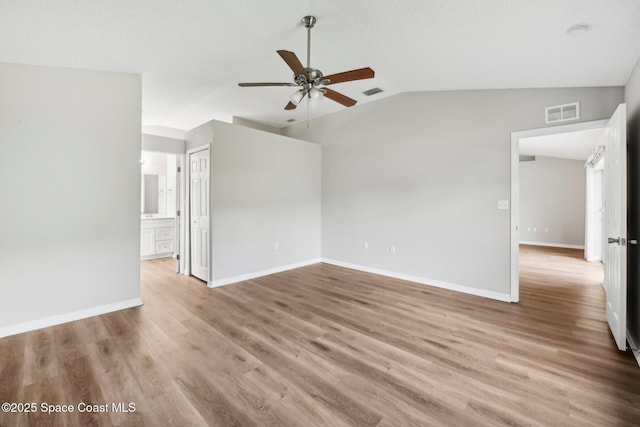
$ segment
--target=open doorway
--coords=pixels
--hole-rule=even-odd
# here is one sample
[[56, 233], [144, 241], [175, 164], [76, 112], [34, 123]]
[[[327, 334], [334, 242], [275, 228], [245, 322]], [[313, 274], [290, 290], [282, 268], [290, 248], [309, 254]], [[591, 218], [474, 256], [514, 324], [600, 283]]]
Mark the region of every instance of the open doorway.
[[[520, 297], [519, 280], [519, 249], [521, 241], [540, 246], [564, 248], [581, 250], [585, 245], [586, 178], [584, 164], [592, 154], [599, 136], [607, 124], [607, 120], [602, 120], [511, 133], [511, 222], [512, 226], [511, 247], [511, 302], [518, 302]], [[521, 164], [526, 164], [530, 171], [527, 177], [530, 190], [558, 203], [546, 206], [547, 200], [539, 204], [529, 200], [524, 221], [529, 221], [522, 224], [520, 192]], [[561, 168], [570, 164], [574, 170], [572, 179], [578, 188], [568, 193], [571, 200], [566, 200], [567, 190], [561, 191], [560, 184], [567, 185], [568, 176]], [[557, 215], [567, 206], [571, 206], [572, 211], [568, 216]], [[546, 176], [543, 183], [536, 182], [536, 177], [550, 173], [554, 175], [550, 178]], [[536, 167], [529, 167], [537, 161]], [[581, 186], [577, 184], [576, 179], [580, 180]]]
[[[520, 200], [520, 169], [519, 165], [520, 145], [522, 140], [531, 137], [579, 131], [589, 129], [604, 128], [602, 142], [604, 149], [603, 189], [604, 207], [604, 228], [603, 239], [606, 238], [606, 255], [602, 255], [605, 261], [603, 285], [607, 322], [618, 349], [622, 351], [626, 350], [627, 280], [627, 143], [626, 103], [618, 106], [611, 118], [604, 123], [590, 122], [555, 128], [548, 128], [529, 131], [512, 133], [511, 150], [511, 192], [512, 200], [511, 223], [511, 259], [512, 263], [511, 278], [511, 299], [515, 302], [519, 300], [519, 264], [520, 222], [519, 214]], [[595, 150], [593, 158], [598, 154]]]
[[142, 261], [154, 259], [177, 257], [179, 245], [179, 228], [177, 222], [179, 207], [179, 156], [167, 153], [147, 151], [141, 151], [141, 233], [140, 256]]

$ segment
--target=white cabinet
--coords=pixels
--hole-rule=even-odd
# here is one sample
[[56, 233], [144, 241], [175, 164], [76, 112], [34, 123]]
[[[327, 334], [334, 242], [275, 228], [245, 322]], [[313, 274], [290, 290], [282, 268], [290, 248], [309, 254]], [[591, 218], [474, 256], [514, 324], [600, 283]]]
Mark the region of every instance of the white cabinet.
[[172, 218], [150, 218], [141, 220], [141, 251], [140, 255], [142, 260], [169, 257], [173, 256], [175, 245], [175, 220]]

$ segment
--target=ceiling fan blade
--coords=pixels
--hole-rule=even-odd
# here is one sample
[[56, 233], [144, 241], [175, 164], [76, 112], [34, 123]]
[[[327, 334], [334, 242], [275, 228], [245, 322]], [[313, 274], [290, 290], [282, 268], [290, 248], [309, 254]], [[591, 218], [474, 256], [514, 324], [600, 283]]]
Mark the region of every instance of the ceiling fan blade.
[[238, 85], [241, 87], [253, 87], [272, 86], [296, 86], [296, 84], [294, 83], [239, 83]]
[[302, 75], [309, 79], [308, 73], [306, 71], [304, 67], [294, 52], [283, 50], [278, 50], [277, 52], [287, 64], [291, 69], [294, 72], [295, 76]]
[[333, 84], [351, 81], [358, 80], [373, 78], [375, 74], [374, 70], [368, 67], [364, 68], [348, 71], [325, 76], [321, 79], [331, 81], [327, 84]]
[[289, 102], [285, 107], [284, 109], [287, 110], [291, 110], [296, 109], [297, 105], [292, 103], [293, 102]]
[[357, 101], [342, 94], [338, 92], [332, 90], [328, 88], [321, 88], [325, 92], [324, 96], [347, 107], [351, 107], [357, 103]]

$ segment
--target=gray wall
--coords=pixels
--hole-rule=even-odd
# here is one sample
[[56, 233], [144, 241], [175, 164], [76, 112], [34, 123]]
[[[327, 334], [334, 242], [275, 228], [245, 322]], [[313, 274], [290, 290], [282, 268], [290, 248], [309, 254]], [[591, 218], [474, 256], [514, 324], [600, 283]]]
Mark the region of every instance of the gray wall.
[[270, 126], [260, 123], [249, 120], [239, 117], [234, 116], [232, 123], [236, 125], [247, 127], [259, 130], [266, 132], [273, 133], [280, 135], [282, 135], [282, 129]]
[[142, 150], [148, 151], [169, 153], [178, 154], [184, 154], [185, 150], [185, 141], [177, 139], [154, 135], [146, 134], [142, 134]]
[[138, 75], [7, 64], [0, 63], [0, 196], [2, 207], [0, 211], [0, 335], [2, 328], [139, 298], [140, 176], [141, 79]]
[[[640, 240], [640, 61], [635, 67], [627, 83], [625, 91], [625, 100], [627, 104], [628, 140], [628, 238]], [[627, 314], [628, 330], [636, 345], [640, 345], [640, 245], [627, 245], [628, 261], [628, 309]]]
[[[321, 193], [321, 149], [319, 145], [235, 125], [214, 121], [197, 128], [186, 136], [187, 150], [211, 142], [211, 200], [212, 272], [214, 283], [221, 280], [303, 262], [320, 259]], [[279, 246], [279, 250], [274, 249], [276, 241]]]
[[[608, 118], [623, 99], [623, 88], [565, 88], [559, 89], [502, 90], [406, 93], [363, 105], [312, 121], [307, 129], [304, 123], [285, 128], [286, 135], [322, 144], [322, 257], [353, 264], [508, 295], [510, 288], [510, 216], [508, 211], [496, 210], [497, 200], [510, 198], [510, 132], [544, 127], [544, 107], [576, 101], [581, 101], [581, 122]], [[389, 245], [396, 245], [396, 254], [390, 254]], [[369, 242], [369, 250], [362, 248], [365, 241]]]
[[583, 161], [537, 156], [535, 161], [520, 162], [520, 241], [530, 243], [584, 247], [585, 220], [586, 174]]

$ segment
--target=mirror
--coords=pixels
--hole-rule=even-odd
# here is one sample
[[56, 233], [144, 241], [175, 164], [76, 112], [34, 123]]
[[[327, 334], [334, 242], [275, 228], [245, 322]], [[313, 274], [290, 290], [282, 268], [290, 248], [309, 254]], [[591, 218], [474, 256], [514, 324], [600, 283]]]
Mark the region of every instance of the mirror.
[[159, 188], [159, 176], [155, 175], [145, 174], [143, 177], [143, 197], [142, 214], [158, 214]]
[[171, 218], [175, 216], [177, 207], [176, 192], [177, 175], [176, 174], [177, 156], [172, 154], [160, 153], [143, 151], [141, 159], [141, 213], [143, 218], [147, 217], [158, 216]]

